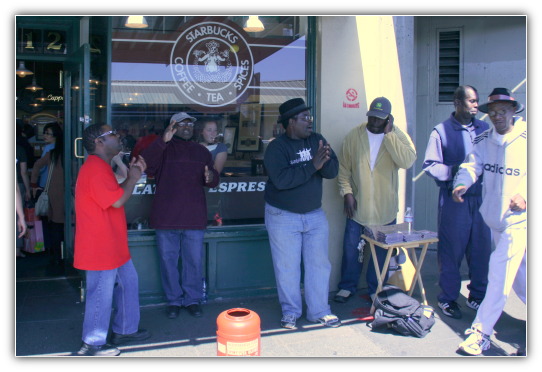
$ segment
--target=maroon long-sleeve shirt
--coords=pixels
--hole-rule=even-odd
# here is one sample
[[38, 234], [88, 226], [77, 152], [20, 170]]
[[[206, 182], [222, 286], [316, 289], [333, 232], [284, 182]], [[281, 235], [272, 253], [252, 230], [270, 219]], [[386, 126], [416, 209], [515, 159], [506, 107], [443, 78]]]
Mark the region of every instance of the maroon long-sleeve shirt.
[[[150, 227], [157, 229], [205, 229], [207, 225], [207, 211], [204, 187], [217, 187], [219, 180], [219, 174], [214, 168], [211, 154], [206, 148], [196, 142], [188, 141], [174, 137], [166, 144], [160, 136], [143, 151], [142, 155], [147, 164], [146, 173], [156, 179], [156, 189], [150, 217]], [[205, 183], [204, 173], [206, 165], [213, 174], [213, 180], [210, 184]]]

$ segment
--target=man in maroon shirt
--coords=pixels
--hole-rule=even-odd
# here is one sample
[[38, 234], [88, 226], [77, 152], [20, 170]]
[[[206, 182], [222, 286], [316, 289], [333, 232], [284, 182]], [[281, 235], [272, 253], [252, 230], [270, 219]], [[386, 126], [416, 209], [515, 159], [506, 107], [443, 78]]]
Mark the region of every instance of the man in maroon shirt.
[[[155, 228], [160, 258], [161, 278], [168, 305], [166, 311], [169, 319], [177, 318], [181, 307], [186, 307], [192, 316], [199, 317], [203, 314], [200, 304], [203, 293], [202, 289], [203, 267], [202, 269], [204, 231], [207, 226], [207, 211], [204, 187], [217, 187], [220, 175], [214, 168], [211, 154], [206, 148], [196, 142], [192, 141], [195, 118], [184, 112], [173, 115], [162, 136], [158, 138], [141, 153], [148, 164], [147, 174], [156, 178], [156, 190], [150, 217], [150, 227]], [[182, 275], [179, 274], [178, 266], [179, 256], [182, 260]]]

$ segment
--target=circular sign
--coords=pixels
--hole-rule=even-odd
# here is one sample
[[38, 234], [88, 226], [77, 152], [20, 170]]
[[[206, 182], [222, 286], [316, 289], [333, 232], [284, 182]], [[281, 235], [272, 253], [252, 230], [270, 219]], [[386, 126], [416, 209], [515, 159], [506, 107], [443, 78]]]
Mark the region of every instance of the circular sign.
[[353, 101], [357, 99], [358, 95], [357, 91], [355, 89], [351, 88], [346, 91], [346, 97], [349, 101]]
[[176, 41], [171, 53], [171, 71], [173, 79], [180, 90], [189, 100], [197, 104], [208, 107], [219, 107], [234, 103], [246, 90], [253, 77], [253, 57], [249, 45], [239, 31], [232, 27], [223, 23], [213, 22], [202, 22], [187, 28]]

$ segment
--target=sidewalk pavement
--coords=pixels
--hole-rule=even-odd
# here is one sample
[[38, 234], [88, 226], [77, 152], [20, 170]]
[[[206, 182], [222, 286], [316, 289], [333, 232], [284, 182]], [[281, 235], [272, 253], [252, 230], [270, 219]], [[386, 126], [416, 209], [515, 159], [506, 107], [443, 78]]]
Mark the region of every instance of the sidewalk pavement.
[[[371, 330], [364, 319], [372, 304], [362, 288], [345, 305], [332, 301], [334, 293], [329, 294], [331, 309], [341, 320], [343, 324], [340, 328], [328, 328], [309, 322], [303, 317], [299, 319], [295, 330], [287, 330], [280, 327], [281, 312], [277, 297], [271, 296], [229, 300], [215, 300], [203, 306], [204, 314], [202, 318], [193, 318], [184, 308], [177, 319], [168, 319], [165, 314], [165, 305], [142, 306], [140, 327], [148, 330], [153, 334], [150, 339], [121, 347], [121, 357], [213, 357], [217, 355], [216, 334], [216, 319], [222, 311], [239, 307], [256, 312], [261, 317], [261, 357], [451, 357], [466, 358], [456, 352], [458, 344], [464, 339], [463, 333], [470, 325], [476, 313], [466, 306], [468, 276], [463, 274], [463, 286], [459, 302], [464, 318], [457, 320], [444, 316], [437, 307], [436, 298], [438, 291], [436, 261], [436, 251], [429, 249], [422, 271], [422, 275], [429, 304], [435, 308], [436, 321], [430, 333], [421, 339], [399, 335], [390, 330], [380, 333]], [[79, 298], [79, 280], [66, 278], [60, 280], [38, 281], [18, 281], [16, 285], [16, 325], [15, 356], [69, 356], [80, 348], [84, 307]], [[512, 293], [491, 339], [491, 347], [484, 356], [512, 356], [517, 348], [526, 344], [526, 306]], [[413, 296], [421, 299], [417, 288]]]

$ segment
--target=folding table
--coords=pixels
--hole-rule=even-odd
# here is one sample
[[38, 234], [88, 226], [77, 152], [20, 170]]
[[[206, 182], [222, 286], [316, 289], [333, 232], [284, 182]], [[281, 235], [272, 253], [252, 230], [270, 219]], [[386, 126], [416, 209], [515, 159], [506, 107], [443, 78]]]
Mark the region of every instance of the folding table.
[[[415, 268], [415, 273], [412, 285], [407, 294], [411, 297], [417, 283], [419, 286], [424, 305], [428, 305], [426, 297], [425, 291], [421, 274], [421, 270], [429, 244], [438, 242], [438, 238], [430, 238], [413, 241], [405, 242], [404, 241], [390, 244], [387, 244], [373, 239], [363, 234], [361, 236], [370, 246], [378, 282], [378, 286], [375, 295], [375, 300], [377, 295], [382, 289], [384, 280], [387, 272], [390, 259], [395, 248], [405, 248], [412, 260]], [[382, 272], [379, 270], [378, 260], [375, 249], [375, 246], [388, 250]], [[419, 257], [416, 254], [415, 248], [421, 247], [422, 247]], [[375, 312], [374, 299], [371, 308], [371, 313]]]

